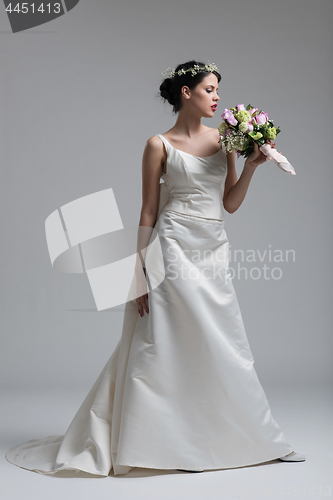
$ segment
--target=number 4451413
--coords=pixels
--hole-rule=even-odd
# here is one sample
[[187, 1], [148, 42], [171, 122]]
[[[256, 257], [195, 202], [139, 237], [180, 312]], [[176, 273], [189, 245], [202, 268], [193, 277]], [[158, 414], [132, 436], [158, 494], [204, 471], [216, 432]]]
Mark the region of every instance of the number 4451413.
[[36, 3], [20, 2], [15, 4], [9, 3], [5, 10], [10, 13], [50, 13], [61, 13], [61, 3], [48, 3], [44, 2], [40, 3], [40, 2]]

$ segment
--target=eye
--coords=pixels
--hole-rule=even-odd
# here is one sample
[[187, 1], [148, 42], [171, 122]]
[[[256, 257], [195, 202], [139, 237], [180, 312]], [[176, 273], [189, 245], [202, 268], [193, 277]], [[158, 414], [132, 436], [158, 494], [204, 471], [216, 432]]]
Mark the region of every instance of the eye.
[[[211, 89], [206, 89], [206, 92], [209, 93], [213, 92], [213, 90]], [[219, 93], [217, 92], [216, 93], [219, 97]]]

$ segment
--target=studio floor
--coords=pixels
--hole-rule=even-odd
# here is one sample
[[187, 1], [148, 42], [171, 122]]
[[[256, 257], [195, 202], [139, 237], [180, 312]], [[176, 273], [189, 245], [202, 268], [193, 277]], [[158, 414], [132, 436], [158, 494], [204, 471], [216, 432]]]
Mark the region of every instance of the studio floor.
[[294, 498], [318, 500], [333, 497], [333, 432], [332, 428], [333, 404], [332, 389], [328, 386], [305, 384], [301, 386], [275, 387], [264, 387], [273, 415], [283, 430], [288, 442], [299, 452], [306, 455], [306, 462], [293, 463], [276, 460], [257, 465], [232, 469], [217, 470], [200, 473], [134, 468], [127, 475], [114, 476], [112, 471], [107, 478], [80, 475], [69, 477], [46, 476], [19, 468], [7, 462], [4, 455], [7, 449], [31, 439], [64, 433], [86, 394], [87, 390], [73, 392], [57, 391], [29, 393], [12, 391], [2, 395], [1, 428], [1, 500], [56, 500], [151, 499], [240, 499], [268, 499], [289, 500]]

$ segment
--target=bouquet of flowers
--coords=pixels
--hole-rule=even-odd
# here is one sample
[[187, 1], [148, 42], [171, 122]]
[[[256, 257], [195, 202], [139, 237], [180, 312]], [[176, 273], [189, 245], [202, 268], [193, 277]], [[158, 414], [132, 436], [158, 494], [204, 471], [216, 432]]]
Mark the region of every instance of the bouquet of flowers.
[[220, 143], [224, 152], [231, 152], [236, 151], [238, 157], [243, 155], [246, 159], [254, 150], [254, 142], [258, 144], [260, 150], [266, 155], [268, 160], [273, 160], [283, 170], [294, 175], [296, 174], [295, 170], [285, 157], [276, 151], [266, 140], [274, 140], [280, 131], [280, 127], [274, 127], [273, 120], [270, 120], [268, 115], [265, 111], [260, 111], [249, 104], [245, 109], [245, 104], [239, 104], [229, 109], [226, 108], [221, 116], [223, 120], [218, 127], [220, 138]]

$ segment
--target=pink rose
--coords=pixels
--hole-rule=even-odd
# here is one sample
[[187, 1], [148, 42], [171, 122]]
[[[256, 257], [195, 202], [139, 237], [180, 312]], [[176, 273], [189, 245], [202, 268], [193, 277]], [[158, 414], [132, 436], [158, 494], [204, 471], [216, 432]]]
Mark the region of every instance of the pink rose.
[[254, 128], [252, 123], [250, 122], [249, 121], [248, 128], [249, 131], [253, 131]]
[[265, 124], [267, 120], [265, 114], [263, 113], [261, 113], [257, 115], [254, 118], [254, 119], [257, 125], [263, 125]]
[[236, 126], [238, 122], [234, 116], [232, 111], [226, 108], [225, 109], [222, 115], [221, 116], [223, 120], [227, 120], [230, 125]]
[[243, 104], [239, 104], [236, 106], [238, 111], [245, 110], [246, 110], [245, 105]]
[[226, 108], [225, 107], [224, 111], [221, 116], [224, 121], [226, 119], [226, 115], [230, 113], [232, 113], [230, 109]]
[[249, 112], [252, 117], [254, 113], [258, 111], [258, 108], [251, 108], [249, 111]]

